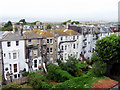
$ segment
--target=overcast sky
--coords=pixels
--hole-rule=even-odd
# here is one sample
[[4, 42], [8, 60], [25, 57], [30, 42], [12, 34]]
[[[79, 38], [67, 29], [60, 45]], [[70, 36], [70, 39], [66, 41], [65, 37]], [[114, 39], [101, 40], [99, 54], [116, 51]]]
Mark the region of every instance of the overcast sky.
[[106, 21], [117, 21], [118, 13], [118, 1], [120, 0], [0, 0], [0, 22], [5, 22], [9, 20], [14, 21], [12, 22], [18, 21], [22, 18], [25, 18], [27, 22], [28, 21], [37, 21], [35, 20], [46, 21], [52, 22], [59, 21], [63, 21], [71, 19], [71, 20], [88, 21], [101, 21], [99, 20]]

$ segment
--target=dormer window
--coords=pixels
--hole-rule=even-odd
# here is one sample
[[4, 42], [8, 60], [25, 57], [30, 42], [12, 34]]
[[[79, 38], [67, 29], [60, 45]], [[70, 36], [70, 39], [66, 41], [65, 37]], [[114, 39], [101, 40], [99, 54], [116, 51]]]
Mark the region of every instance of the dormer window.
[[10, 47], [11, 45], [11, 43], [9, 42], [7, 42], [7, 46]]

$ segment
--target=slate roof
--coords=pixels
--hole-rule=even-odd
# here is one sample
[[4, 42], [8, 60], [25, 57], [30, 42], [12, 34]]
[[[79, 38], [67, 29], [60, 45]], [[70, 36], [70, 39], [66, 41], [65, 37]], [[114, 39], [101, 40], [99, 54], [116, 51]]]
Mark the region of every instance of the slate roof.
[[6, 36], [6, 37], [1, 40], [6, 41], [14, 41], [28, 39], [36, 39], [41, 38], [43, 37], [33, 32], [27, 32], [22, 34], [24, 35], [22, 36], [17, 33], [10, 33], [7, 35]]

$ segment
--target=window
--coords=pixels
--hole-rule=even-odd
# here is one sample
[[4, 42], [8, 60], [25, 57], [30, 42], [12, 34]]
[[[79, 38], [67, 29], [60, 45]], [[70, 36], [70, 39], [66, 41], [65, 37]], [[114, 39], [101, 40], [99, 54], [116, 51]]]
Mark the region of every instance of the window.
[[34, 66], [36, 69], [37, 65], [37, 60], [34, 60]]
[[9, 66], [10, 64], [10, 71], [12, 71], [12, 67], [10, 63]]
[[11, 45], [11, 43], [9, 42], [7, 42], [7, 46], [10, 47]]
[[66, 35], [66, 39], [67, 41], [67, 37]]
[[15, 74], [14, 76], [15, 80], [17, 78], [17, 74]]
[[29, 39], [28, 42], [29, 45], [31, 45], [31, 39]]
[[13, 59], [16, 59], [16, 53], [13, 53]]
[[78, 55], [78, 52], [76, 52], [76, 59]]
[[49, 53], [49, 48], [47, 48], [47, 53]]
[[53, 56], [50, 57], [50, 62], [53, 63]]
[[47, 43], [49, 43], [49, 39], [47, 39]]
[[20, 74], [18, 74], [18, 77], [20, 77]]
[[54, 52], [52, 50], [54, 49], [50, 48], [50, 52]]
[[50, 43], [53, 43], [53, 41], [54, 40], [50, 39]]
[[79, 36], [77, 36], [77, 39], [79, 39]]
[[9, 59], [11, 59], [11, 53], [9, 53]]
[[30, 56], [32, 56], [32, 49], [30, 52]]
[[37, 50], [34, 50], [34, 56], [37, 56]]
[[63, 47], [62, 45], [62, 49], [63, 51]]
[[74, 50], [75, 48], [75, 43], [73, 46]]
[[19, 44], [19, 41], [16, 41], [16, 46], [20, 45]]
[[63, 37], [61, 37], [61, 42], [63, 39]]
[[4, 58], [6, 56], [4, 52]]
[[17, 64], [14, 64], [14, 73], [17, 72]]
[[75, 40], [75, 36], [73, 36], [73, 40]]
[[37, 40], [37, 44], [39, 44], [39, 40]]
[[52, 48], [50, 48], [50, 52], [52, 52]]
[[77, 44], [77, 49], [78, 47], [78, 42]]
[[65, 49], [66, 51], [67, 47], [65, 44]]

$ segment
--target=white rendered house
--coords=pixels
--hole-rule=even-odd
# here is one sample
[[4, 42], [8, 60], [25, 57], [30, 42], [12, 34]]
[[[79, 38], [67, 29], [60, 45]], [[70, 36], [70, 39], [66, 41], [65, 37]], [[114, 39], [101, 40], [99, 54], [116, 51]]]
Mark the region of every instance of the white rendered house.
[[24, 62], [26, 62], [25, 57], [25, 44], [24, 40], [20, 39], [22, 40], [19, 39], [19, 40], [16, 38], [15, 38], [12, 40], [11, 41], [9, 37], [9, 39], [7, 38], [3, 40], [2, 43], [3, 58], [4, 67], [4, 71], [5, 79], [7, 80], [10, 75], [11, 75], [13, 79], [17, 79], [21, 77], [22, 75], [21, 76], [21, 71], [28, 71], [28, 67], [26, 63]]

